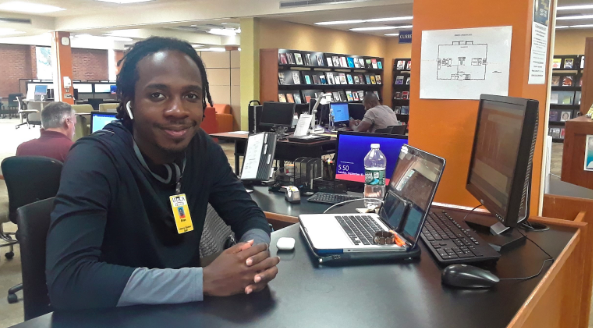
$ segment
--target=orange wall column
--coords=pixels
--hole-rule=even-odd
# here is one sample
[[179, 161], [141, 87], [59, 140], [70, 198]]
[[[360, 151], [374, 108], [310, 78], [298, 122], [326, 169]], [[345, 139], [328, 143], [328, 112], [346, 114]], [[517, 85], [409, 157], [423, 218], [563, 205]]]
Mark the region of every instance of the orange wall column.
[[[73, 94], [74, 94], [72, 82], [73, 78], [73, 73], [72, 56], [70, 42], [70, 32], [63, 32], [57, 31], [52, 33], [52, 59], [54, 72], [53, 76], [55, 92], [55, 100], [65, 102], [70, 104], [74, 104]], [[71, 85], [66, 89], [64, 76], [70, 80]]]
[[420, 90], [420, 72], [422, 31], [481, 27], [512, 26], [512, 40], [509, 91], [509, 96], [534, 99], [540, 102], [539, 128], [536, 148], [533, 160], [533, 177], [531, 199], [531, 214], [535, 216], [538, 212], [543, 154], [543, 140], [547, 134], [544, 130], [547, 95], [547, 85], [528, 85], [528, 80], [534, 0], [506, 0], [488, 1], [476, 0], [472, 1], [462, 0], [414, 0], [413, 44], [412, 49], [412, 77], [411, 91], [409, 144], [445, 158], [447, 163], [435, 201], [468, 206], [474, 206], [480, 203], [465, 188], [474, 136], [479, 102], [464, 100], [424, 100], [419, 98]]

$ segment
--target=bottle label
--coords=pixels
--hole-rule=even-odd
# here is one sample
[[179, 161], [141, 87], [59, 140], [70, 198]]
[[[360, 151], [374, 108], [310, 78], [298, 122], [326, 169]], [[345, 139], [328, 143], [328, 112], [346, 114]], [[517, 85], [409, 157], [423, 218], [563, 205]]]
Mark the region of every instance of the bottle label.
[[384, 186], [385, 184], [385, 170], [371, 170], [365, 169], [365, 184], [368, 185], [377, 185]]

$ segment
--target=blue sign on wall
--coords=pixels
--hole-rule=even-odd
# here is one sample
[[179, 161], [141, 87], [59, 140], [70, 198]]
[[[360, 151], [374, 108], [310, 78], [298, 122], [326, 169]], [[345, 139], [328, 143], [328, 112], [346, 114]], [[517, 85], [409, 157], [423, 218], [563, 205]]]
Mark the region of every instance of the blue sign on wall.
[[399, 43], [412, 43], [412, 30], [408, 30], [410, 31], [400, 31], [399, 34]]

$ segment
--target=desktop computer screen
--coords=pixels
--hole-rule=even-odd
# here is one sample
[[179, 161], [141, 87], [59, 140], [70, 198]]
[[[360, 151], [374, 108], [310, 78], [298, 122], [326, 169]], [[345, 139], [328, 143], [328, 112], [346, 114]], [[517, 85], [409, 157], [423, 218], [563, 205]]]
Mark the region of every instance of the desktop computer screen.
[[348, 103], [331, 103], [330, 106], [332, 112], [334, 117], [334, 123], [349, 122], [350, 116], [349, 114]]
[[35, 89], [34, 94], [37, 95], [46, 95], [48, 87], [47, 85], [35, 85]]
[[262, 113], [260, 123], [260, 125], [265, 126], [284, 126], [291, 127], [295, 111], [295, 103], [266, 102], [263, 105]]
[[[371, 144], [375, 143], [380, 144], [380, 149], [387, 159], [386, 173], [386, 177], [390, 177], [397, 163], [402, 146], [408, 143], [407, 137], [396, 135], [380, 135], [369, 133], [338, 131], [336, 171], [335, 179], [338, 180], [364, 183], [365, 177], [364, 158], [371, 149]], [[386, 179], [387, 185], [390, 179]]]
[[116, 120], [116, 113], [91, 113], [91, 133], [101, 130], [109, 123], [115, 120]]
[[107, 84], [97, 84], [99, 83], [95, 84], [95, 93], [111, 93], [111, 86], [113, 85]]
[[79, 93], [93, 93], [93, 85], [89, 83], [77, 83], [73, 84], [74, 89], [77, 89]]
[[365, 112], [365, 108], [363, 104], [349, 103], [348, 105], [349, 115], [356, 120], [361, 120], [364, 118]]
[[537, 133], [538, 107], [539, 103], [534, 100], [507, 97], [483, 95], [481, 99], [473, 148], [466, 188], [475, 197], [493, 214], [508, 227], [513, 227], [524, 219], [529, 206], [529, 199], [528, 195], [531, 184], [530, 180], [532, 159]]

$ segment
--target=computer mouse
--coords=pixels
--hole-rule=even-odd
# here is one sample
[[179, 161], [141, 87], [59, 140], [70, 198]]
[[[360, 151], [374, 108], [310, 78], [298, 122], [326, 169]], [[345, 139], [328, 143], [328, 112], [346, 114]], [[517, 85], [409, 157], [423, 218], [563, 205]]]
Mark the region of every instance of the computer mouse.
[[489, 271], [474, 266], [463, 264], [453, 264], [446, 267], [442, 273], [442, 283], [450, 286], [464, 288], [489, 288], [497, 284], [500, 280], [498, 277]]
[[290, 203], [300, 203], [301, 199], [300, 194], [300, 192], [298, 188], [294, 186], [286, 186], [285, 189], [285, 199]]
[[282, 237], [278, 239], [277, 243], [276, 247], [277, 245], [278, 250], [289, 251], [294, 249], [295, 244], [295, 240], [294, 238], [286, 237]]

